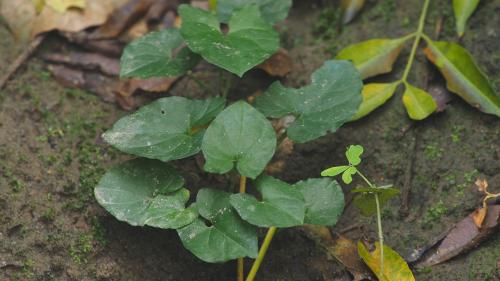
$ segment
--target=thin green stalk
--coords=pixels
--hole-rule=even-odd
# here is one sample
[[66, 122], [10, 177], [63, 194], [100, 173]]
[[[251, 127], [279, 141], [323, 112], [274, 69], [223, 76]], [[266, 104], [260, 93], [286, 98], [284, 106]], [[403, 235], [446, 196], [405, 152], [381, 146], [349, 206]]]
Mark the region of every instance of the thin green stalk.
[[224, 88], [222, 90], [222, 97], [226, 98], [228, 96], [229, 90], [231, 87], [232, 82], [232, 78], [230, 74], [226, 72], [225, 72], [223, 76], [224, 76]]
[[[380, 271], [383, 276], [384, 268], [384, 242], [382, 225], [381, 218], [381, 213], [379, 199], [378, 194], [375, 193], [375, 194], [376, 209], [377, 215], [378, 237], [380, 245]], [[357, 169], [357, 173], [371, 188], [377, 188], [358, 170]]]
[[277, 229], [276, 227], [270, 227], [267, 233], [259, 251], [257, 259], [255, 260], [249, 273], [246, 279], [246, 281], [253, 281], [267, 252], [268, 248]]
[[[238, 258], [237, 263], [237, 281], [244, 281], [244, 259], [242, 258]], [[239, 193], [245, 193], [246, 191], [246, 184], [247, 178], [244, 176], [240, 176]]]
[[425, 0], [420, 17], [419, 22], [418, 28], [415, 34], [416, 34], [408, 61], [403, 75], [401, 81], [406, 84], [409, 73], [414, 60], [417, 48], [420, 42], [420, 40], [423, 34], [423, 30], [430, 0]]

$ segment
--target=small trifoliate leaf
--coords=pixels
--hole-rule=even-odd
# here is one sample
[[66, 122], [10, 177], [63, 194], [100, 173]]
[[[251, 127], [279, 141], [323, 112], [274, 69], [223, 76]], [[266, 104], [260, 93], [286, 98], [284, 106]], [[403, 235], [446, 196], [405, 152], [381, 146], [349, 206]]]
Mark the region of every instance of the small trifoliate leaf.
[[173, 76], [181, 75], [195, 66], [201, 58], [186, 47], [178, 29], [174, 28], [170, 28], [159, 31], [149, 33], [133, 41], [126, 46], [121, 57], [120, 66], [120, 76], [125, 77], [136, 77], [143, 78]]
[[166, 161], [184, 158], [198, 153], [205, 130], [199, 128], [209, 123], [223, 108], [225, 104], [225, 99], [219, 97], [203, 100], [191, 100], [181, 97], [168, 97], [159, 99], [148, 105], [142, 107], [136, 112], [122, 118], [114, 124], [113, 128], [103, 133], [103, 138], [110, 144], [122, 151], [144, 157]]
[[287, 136], [293, 141], [301, 143], [315, 139], [324, 135], [329, 131], [333, 132], [352, 118], [357, 111], [362, 100], [361, 92], [362, 82], [358, 72], [349, 61], [326, 61], [323, 66], [313, 73], [311, 84], [298, 89], [286, 88], [279, 82], [273, 83], [264, 94], [256, 98], [256, 107], [268, 117], [279, 118], [292, 114], [296, 119], [287, 129]]
[[229, 200], [231, 194], [226, 192], [206, 188], [199, 190], [196, 201], [196, 206], [201, 216], [212, 224], [209, 227], [203, 220], [198, 219], [183, 228], [177, 230], [184, 247], [205, 262], [222, 262], [242, 257], [247, 257], [254, 258], [257, 256], [258, 246], [257, 236], [255, 227], [242, 220], [231, 206]]
[[239, 193], [231, 195], [230, 203], [237, 211], [240, 216], [246, 221], [254, 225], [262, 227], [292, 227], [304, 224], [305, 208], [305, 202], [301, 191], [285, 182], [273, 178], [269, 176], [262, 176], [255, 182], [255, 186], [262, 196], [262, 201], [258, 201], [253, 195]]
[[326, 176], [331, 177], [336, 176], [342, 173], [350, 167], [351, 166], [336, 166], [327, 169], [321, 172], [321, 176]]
[[207, 129], [202, 144], [202, 150], [206, 160], [204, 168], [207, 172], [218, 173], [225, 173], [231, 170], [235, 165], [240, 174], [252, 178], [256, 178], [264, 169], [274, 154], [276, 146], [276, 137], [275, 132], [270, 123], [261, 113], [244, 101], [239, 101], [229, 106], [217, 116]]
[[274, 0], [217, 0], [217, 15], [219, 20], [224, 23], [227, 23], [231, 17], [232, 14], [239, 9], [243, 8], [245, 5], [254, 4], [258, 6], [263, 19], [267, 22], [273, 24], [281, 21], [285, 19], [292, 4], [292, 0], [282, 0], [278, 1]]
[[139, 158], [122, 163], [110, 169], [100, 180], [94, 191], [97, 202], [120, 221], [124, 221], [132, 225], [139, 226], [147, 225], [162, 228], [180, 228], [194, 221], [198, 215], [196, 211], [191, 208], [185, 209], [184, 205], [189, 200], [189, 191], [182, 187], [185, 180], [169, 165], [159, 161]]
[[249, 5], [245, 6], [234, 13], [229, 21], [229, 31], [225, 36], [220, 29], [220, 24], [215, 15], [207, 11], [196, 8], [184, 4], [179, 6], [178, 10], [182, 19], [181, 33], [189, 48], [194, 52], [200, 54], [203, 58], [209, 62], [236, 74], [241, 77], [247, 71], [264, 61], [279, 49], [279, 34], [274, 30], [272, 26], [265, 22], [261, 17], [259, 9], [256, 5]]
[[342, 175], [342, 179], [344, 183], [349, 184], [352, 182], [352, 176], [357, 173], [357, 171], [356, 167], [349, 167], [348, 169], [344, 171]]
[[344, 208], [344, 194], [339, 184], [334, 180], [324, 178], [320, 179], [315, 178], [298, 182], [293, 185], [301, 191], [306, 203], [306, 211], [304, 221], [304, 223], [309, 224], [332, 226], [336, 224]]
[[360, 157], [362, 154], [364, 150], [364, 148], [360, 145], [350, 145], [346, 151], [346, 157], [349, 163], [354, 166], [358, 165], [361, 163], [361, 159]]

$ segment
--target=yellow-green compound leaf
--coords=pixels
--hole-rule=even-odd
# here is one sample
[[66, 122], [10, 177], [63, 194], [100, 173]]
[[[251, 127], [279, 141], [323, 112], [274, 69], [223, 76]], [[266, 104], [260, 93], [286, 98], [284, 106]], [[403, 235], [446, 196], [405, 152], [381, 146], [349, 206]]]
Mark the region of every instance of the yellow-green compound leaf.
[[200, 56], [194, 53], [185, 46], [183, 46], [183, 40], [178, 29], [174, 28], [170, 28], [156, 32], [152, 32], [131, 42], [124, 50], [120, 63], [120, 76], [125, 77], [137, 77], [144, 78], [168, 76], [175, 76], [183, 74], [198, 63]]
[[279, 82], [275, 82], [267, 89], [265, 93], [256, 99], [256, 106], [264, 115], [274, 118], [280, 118], [292, 114], [296, 119], [287, 129], [287, 135], [291, 140], [301, 143], [309, 141], [325, 135], [328, 131], [334, 132], [355, 114], [361, 102], [361, 96], [362, 82], [357, 71], [351, 62], [345, 61], [332, 60], [327, 62], [312, 74], [311, 84], [298, 89], [286, 88]]
[[375, 244], [375, 250], [372, 252], [368, 251], [362, 242], [358, 242], [358, 254], [368, 266], [377, 277], [379, 281], [415, 281], [413, 274], [408, 265], [400, 255], [395, 251], [388, 246], [384, 245], [384, 269], [381, 273], [380, 266], [380, 245], [377, 241]]
[[199, 214], [192, 208], [185, 209], [184, 205], [189, 200], [189, 191], [183, 187], [185, 180], [169, 165], [159, 161], [140, 158], [128, 161], [112, 168], [104, 175], [94, 190], [95, 196], [99, 204], [119, 220], [137, 226], [147, 225], [162, 228], [180, 228], [194, 221]]
[[230, 203], [237, 211], [240, 216], [246, 221], [254, 225], [262, 227], [292, 227], [304, 224], [305, 208], [305, 200], [300, 190], [287, 183], [269, 176], [262, 176], [255, 182], [255, 186], [262, 196], [262, 201], [258, 201], [253, 195], [239, 193], [231, 195]]
[[492, 114], [500, 117], [500, 96], [496, 93], [487, 78], [478, 67], [467, 50], [457, 44], [448, 42], [433, 42], [428, 39], [428, 46], [424, 51], [427, 57], [439, 70], [447, 81], [447, 88], [452, 92], [456, 93], [471, 105], [486, 113]]
[[434, 112], [436, 111], [437, 107], [436, 103], [430, 94], [419, 88], [413, 86], [409, 84], [405, 84], [406, 89], [403, 95], [403, 102], [408, 114], [410, 118], [416, 120], [420, 120], [424, 119]]
[[349, 23], [356, 15], [362, 8], [365, 2], [365, 0], [342, 0], [341, 2], [342, 14], [342, 23], [345, 24]]
[[279, 47], [279, 35], [276, 30], [261, 17], [259, 9], [256, 5], [248, 5], [239, 10], [234, 13], [229, 21], [229, 31], [227, 35], [222, 33], [218, 19], [210, 12], [183, 4], [179, 6], [179, 12], [182, 20], [181, 33], [189, 48], [194, 52], [200, 54], [203, 58], [209, 62], [236, 74], [241, 77], [245, 72], [264, 61], [277, 51]]
[[202, 150], [206, 160], [204, 168], [207, 172], [220, 173], [225, 173], [231, 170], [235, 165], [240, 174], [252, 178], [256, 178], [264, 169], [274, 154], [276, 145], [276, 139], [275, 132], [270, 122], [261, 113], [244, 101], [239, 101], [229, 106], [217, 116], [207, 129], [202, 144]]
[[391, 187], [393, 186], [383, 186], [374, 188], [370, 187], [364, 188], [357, 188], [352, 190], [353, 193], [359, 193], [354, 197], [353, 202], [356, 206], [361, 212], [365, 216], [370, 216], [376, 213], [376, 205], [375, 194], [377, 194], [379, 198], [379, 203], [381, 208], [392, 198], [398, 195], [401, 192], [397, 189]]
[[467, 21], [477, 7], [480, 1], [481, 0], [453, 0], [453, 6], [455, 17], [456, 24], [456, 28], [457, 32], [460, 37], [464, 35], [465, 28]]
[[278, 0], [280, 1], [272, 0], [217, 0], [217, 14], [220, 21], [224, 23], [228, 22], [232, 14], [239, 9], [243, 8], [246, 5], [250, 4], [254, 4], [258, 6], [263, 19], [272, 24], [279, 22], [285, 19], [292, 4], [292, 0]]
[[343, 211], [344, 207], [344, 195], [340, 186], [337, 181], [325, 178], [314, 178], [309, 180], [300, 181], [293, 185], [301, 191], [306, 203], [306, 211], [304, 221], [304, 223], [309, 224], [331, 226], [335, 225]]
[[200, 215], [211, 224], [208, 226], [202, 219], [197, 219], [192, 223], [177, 231], [185, 248], [202, 260], [206, 262], [222, 262], [242, 257], [249, 257], [254, 258], [257, 256], [258, 246], [256, 228], [242, 220], [231, 206], [229, 202], [231, 193], [206, 188], [200, 190], [197, 195], [196, 206]]
[[407, 39], [412, 38], [409, 36], [395, 39], [374, 39], [351, 45], [340, 51], [335, 59], [351, 60], [354, 64], [356, 68], [360, 71], [362, 79], [374, 76], [379, 74], [391, 72], [393, 67], [393, 65], [401, 51]]
[[110, 144], [122, 151], [143, 157], [167, 161], [184, 158], [195, 154], [200, 151], [202, 139], [206, 130], [198, 130], [198, 128], [205, 126], [224, 108], [225, 99], [218, 97], [202, 100], [191, 100], [181, 97], [168, 97], [159, 99], [152, 103], [142, 107], [136, 112], [122, 118], [114, 124], [113, 128], [103, 133], [103, 138]]
[[352, 176], [357, 173], [357, 171], [356, 167], [350, 167], [344, 171], [342, 175], [342, 179], [344, 183], [349, 184], [352, 182]]
[[370, 83], [364, 85], [362, 93], [363, 97], [363, 101], [358, 110], [358, 111], [352, 120], [357, 120], [367, 115], [377, 108], [385, 103], [389, 99], [392, 97], [400, 82], [395, 82], [393, 83]]
[[85, 8], [85, 0], [46, 0], [46, 5], [50, 6], [52, 8], [60, 13], [64, 12], [70, 8], [78, 8], [82, 9]]

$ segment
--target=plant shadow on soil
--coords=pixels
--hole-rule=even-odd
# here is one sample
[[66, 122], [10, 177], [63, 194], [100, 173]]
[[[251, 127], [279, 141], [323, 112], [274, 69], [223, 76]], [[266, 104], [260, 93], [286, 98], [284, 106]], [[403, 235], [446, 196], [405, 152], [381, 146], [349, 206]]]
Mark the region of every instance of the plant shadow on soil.
[[[28, 62], [0, 94], [0, 265], [0, 280], [234, 280], [236, 263], [204, 264], [184, 249], [174, 231], [135, 227], [116, 221], [94, 201], [92, 189], [106, 169], [128, 157], [103, 143], [100, 134], [126, 113], [84, 91], [64, 89], [52, 79], [41, 61], [35, 57]], [[477, 177], [488, 179], [493, 191], [500, 191], [500, 123], [497, 118], [480, 113], [456, 98], [445, 111], [417, 124], [407, 119], [399, 92], [388, 103], [365, 119], [345, 126], [337, 132], [307, 144], [296, 145], [292, 154], [286, 158], [284, 171], [274, 175], [289, 182], [319, 176], [320, 171], [329, 166], [343, 163], [345, 148], [350, 144], [362, 144], [365, 148], [364, 161], [360, 168], [378, 184], [393, 183], [397, 188], [402, 186], [413, 142], [416, 137], [415, 159], [412, 176], [412, 186], [408, 217], [402, 219], [398, 214], [400, 199], [393, 199], [383, 211], [385, 235], [389, 245], [404, 255], [416, 247], [421, 246], [472, 211], [480, 202], [480, 196], [472, 185]], [[396, 4], [395, 0], [369, 1], [361, 15], [340, 34], [327, 20], [336, 17], [332, 10], [319, 3], [311, 4], [307, 1], [295, 3], [288, 20], [280, 27], [283, 43], [295, 60], [295, 69], [284, 81], [285, 85], [298, 87], [307, 83], [310, 73], [341, 48], [352, 43], [376, 37], [400, 36], [411, 32], [416, 26], [421, 1], [413, 0]], [[341, 266], [330, 259], [298, 230], [279, 230], [258, 276], [258, 280], [350, 280]], [[495, 28], [500, 26], [500, 2], [484, 1], [471, 19], [463, 44], [468, 48], [496, 86], [500, 86], [500, 35]], [[417, 280], [499, 280], [500, 237], [497, 235], [470, 253], [434, 267], [415, 272]], [[228, 186], [227, 178], [201, 172], [195, 159], [175, 161], [176, 166], [186, 178], [188, 186]], [[346, 234], [353, 239], [376, 239], [374, 218], [362, 218], [352, 204], [348, 205], [335, 231], [359, 222], [365, 226]], [[430, 33], [438, 18], [444, 18], [442, 38], [454, 40], [454, 25], [449, 1], [433, 1], [427, 27]], [[271, 81], [256, 70], [245, 76], [244, 82], [233, 87], [232, 98], [244, 97], [259, 89], [265, 89]], [[4, 71], [21, 50], [4, 28], [0, 27], [0, 72]], [[417, 85], [425, 85], [429, 66], [421, 54], [413, 69], [411, 80]], [[175, 86], [170, 94], [189, 93], [194, 97], [200, 97], [197, 86], [184, 81]], [[408, 49], [396, 65], [394, 74], [382, 76], [380, 80], [392, 80], [401, 75]], [[50, 44], [45, 44], [40, 52], [50, 49]], [[345, 187], [348, 202], [351, 197]]]

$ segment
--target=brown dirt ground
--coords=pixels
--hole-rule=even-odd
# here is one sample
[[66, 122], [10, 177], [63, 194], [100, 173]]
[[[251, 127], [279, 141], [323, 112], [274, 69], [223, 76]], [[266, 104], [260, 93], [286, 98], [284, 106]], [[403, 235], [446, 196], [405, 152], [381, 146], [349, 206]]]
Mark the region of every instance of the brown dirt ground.
[[[0, 280], [234, 280], [235, 263], [204, 264], [183, 248], [175, 232], [148, 228], [133, 227], [117, 221], [103, 210], [93, 199], [92, 190], [105, 169], [126, 157], [103, 143], [99, 135], [126, 113], [84, 91], [65, 89], [55, 82], [44, 68], [43, 62], [35, 56], [18, 73], [0, 94], [0, 264]], [[318, 176], [321, 170], [332, 165], [342, 163], [345, 147], [350, 144], [363, 144], [366, 152], [361, 169], [377, 183], [392, 183], [401, 188], [410, 155], [415, 156], [410, 203], [410, 214], [406, 219], [398, 216], [400, 201], [397, 197], [383, 210], [384, 230], [389, 245], [404, 255], [440, 233], [479, 205], [480, 198], [472, 184], [477, 177], [488, 179], [492, 191], [500, 191], [500, 123], [497, 118], [480, 113], [457, 98], [445, 110], [419, 123], [411, 122], [404, 113], [400, 89], [394, 98], [367, 118], [347, 125], [337, 132], [307, 144], [296, 145], [293, 152], [286, 160], [285, 170], [276, 176], [291, 182]], [[281, 27], [283, 44], [290, 52], [296, 63], [295, 69], [283, 82], [289, 86], [299, 86], [307, 83], [310, 73], [339, 49], [351, 43], [375, 37], [394, 37], [409, 33], [416, 28], [421, 0], [402, 0], [368, 1], [361, 15], [340, 33], [328, 20], [335, 16], [326, 4], [296, 1], [289, 18]], [[325, 254], [299, 231], [287, 228], [277, 234], [258, 276], [258, 280], [350, 280], [340, 265], [326, 258]], [[468, 31], [463, 42], [496, 86], [500, 87], [500, 15], [500, 0], [482, 1], [479, 8], [470, 21]], [[443, 264], [415, 272], [417, 280], [465, 280], [469, 281], [500, 280], [500, 237], [498, 233], [474, 251]], [[441, 39], [454, 40], [454, 26], [450, 1], [438, 0], [432, 2], [426, 28], [431, 35], [438, 18], [442, 17], [444, 22]], [[225, 186], [227, 179], [200, 172], [194, 159], [174, 161], [187, 180], [189, 186]], [[347, 233], [350, 238], [376, 238], [374, 219], [361, 217], [352, 204], [348, 206], [335, 231], [359, 222], [364, 227]], [[232, 98], [244, 97], [259, 89], [264, 89], [272, 81], [256, 70], [232, 87]], [[0, 74], [21, 50], [5, 29], [0, 26]], [[411, 82], [424, 88], [428, 75], [434, 71], [420, 54], [412, 71]], [[186, 81], [177, 84], [171, 92], [175, 95], [187, 92], [189, 96], [201, 96], [200, 89]], [[400, 59], [396, 65], [394, 73], [377, 78], [376, 81], [392, 81], [401, 75], [406, 60]], [[51, 49], [55, 41], [50, 40], [42, 47], [41, 52]], [[203, 78], [209, 75], [207, 71], [196, 74]], [[416, 150], [412, 152], [412, 142], [416, 140]]]

